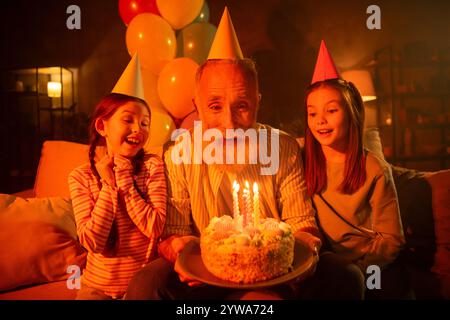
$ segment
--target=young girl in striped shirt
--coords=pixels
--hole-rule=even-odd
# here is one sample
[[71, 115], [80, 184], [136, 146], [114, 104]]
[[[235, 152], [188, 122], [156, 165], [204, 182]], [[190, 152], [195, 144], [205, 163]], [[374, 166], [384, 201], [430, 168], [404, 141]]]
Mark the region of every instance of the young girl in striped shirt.
[[[155, 155], [145, 154], [143, 148], [149, 135], [149, 129], [151, 113], [145, 101], [139, 98], [117, 93], [111, 93], [102, 99], [94, 111], [90, 129], [90, 143], [89, 156], [90, 162], [75, 169], [69, 176], [69, 183], [79, 240], [88, 251], [87, 262], [81, 281], [82, 287], [76, 299], [119, 299], [124, 296], [129, 282], [133, 275], [155, 257], [155, 243], [163, 230], [166, 212], [166, 185], [162, 160]], [[96, 146], [105, 146], [107, 154], [100, 159], [96, 158]]]

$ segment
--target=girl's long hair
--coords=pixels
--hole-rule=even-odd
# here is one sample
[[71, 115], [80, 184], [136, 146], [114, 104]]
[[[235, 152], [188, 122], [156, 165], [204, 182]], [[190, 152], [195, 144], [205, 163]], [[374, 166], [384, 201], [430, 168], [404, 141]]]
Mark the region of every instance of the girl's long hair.
[[[90, 144], [89, 153], [90, 169], [96, 178], [100, 190], [101, 188], [101, 178], [95, 166], [95, 158], [97, 146], [106, 146], [106, 140], [96, 131], [95, 124], [97, 119], [108, 120], [116, 111], [120, 107], [129, 102], [134, 102], [143, 104], [148, 110], [150, 116], [151, 118], [151, 112], [149, 107], [145, 101], [139, 98], [117, 93], [110, 93], [101, 99], [101, 100], [97, 105], [93, 113], [90, 124], [89, 143]], [[105, 255], [114, 255], [118, 247], [118, 231], [116, 222], [114, 219], [105, 250]], [[141, 149], [132, 160], [134, 175], [137, 175], [140, 170], [144, 160], [145, 151]]]
[[344, 172], [344, 178], [338, 189], [341, 192], [345, 194], [351, 194], [357, 191], [364, 183], [366, 179], [365, 158], [363, 143], [364, 117], [364, 106], [361, 95], [353, 83], [340, 79], [331, 79], [312, 84], [307, 90], [305, 101], [305, 146], [303, 156], [305, 167], [305, 175], [308, 193], [310, 196], [322, 192], [327, 186], [326, 160], [321, 145], [314, 137], [308, 125], [307, 99], [310, 93], [320, 88], [327, 87], [333, 88], [339, 91], [342, 97], [343, 104], [349, 119], [348, 144]]

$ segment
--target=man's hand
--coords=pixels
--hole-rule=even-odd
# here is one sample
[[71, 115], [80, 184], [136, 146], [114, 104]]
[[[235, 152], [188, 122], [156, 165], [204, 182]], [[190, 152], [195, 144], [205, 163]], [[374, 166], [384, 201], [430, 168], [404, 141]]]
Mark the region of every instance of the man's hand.
[[109, 155], [105, 155], [102, 159], [95, 164], [97, 170], [99, 174], [101, 179], [103, 180], [111, 186], [115, 186], [116, 185], [114, 172], [113, 171], [114, 162], [113, 157]]
[[300, 241], [306, 244], [311, 251], [316, 255], [316, 262], [312, 265], [310, 269], [298, 277], [294, 279], [289, 283], [294, 284], [305, 279], [310, 277], [314, 274], [316, 269], [319, 256], [319, 252], [322, 245], [321, 239], [309, 232], [303, 231], [298, 231], [294, 233], [294, 237]]
[[201, 285], [202, 283], [190, 278], [180, 269], [177, 258], [179, 253], [183, 250], [187, 243], [194, 241], [199, 241], [199, 238], [194, 236], [180, 236], [174, 235], [161, 242], [158, 247], [158, 251], [159, 255], [170, 262], [175, 264], [174, 270], [179, 274], [180, 281], [186, 283], [190, 286], [194, 286]]
[[186, 273], [185, 274], [181, 268], [180, 270], [179, 264], [179, 260], [177, 259], [175, 264], [174, 271], [178, 273], [180, 281], [187, 284], [187, 285], [191, 287], [203, 285], [204, 283], [198, 281], [189, 277]]
[[301, 231], [297, 231], [294, 235], [295, 238], [307, 244], [311, 251], [318, 255], [319, 252], [322, 245], [321, 239], [308, 232]]
[[177, 258], [179, 253], [183, 250], [186, 244], [191, 241], [199, 241], [199, 238], [194, 236], [183, 236], [173, 235], [166, 239], [161, 242], [158, 247], [158, 254], [165, 259], [171, 263], [175, 264]]

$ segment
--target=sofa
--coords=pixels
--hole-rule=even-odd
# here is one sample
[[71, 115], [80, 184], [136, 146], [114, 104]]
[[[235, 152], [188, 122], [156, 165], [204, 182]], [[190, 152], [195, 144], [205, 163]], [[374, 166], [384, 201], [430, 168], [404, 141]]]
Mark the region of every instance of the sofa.
[[[50, 300], [70, 300], [76, 297], [77, 289], [69, 285], [70, 266], [76, 265], [82, 270], [86, 260], [86, 252], [77, 241], [75, 220], [72, 211], [67, 180], [68, 175], [72, 169], [87, 161], [88, 145], [64, 141], [46, 141], [43, 145], [34, 188], [12, 195], [0, 194], [0, 300], [25, 300], [29, 299]], [[416, 299], [450, 299], [450, 170], [429, 173], [393, 167], [393, 172], [397, 189], [407, 245], [400, 258], [405, 263], [414, 293]], [[253, 295], [246, 298], [264, 299], [264, 296]], [[161, 149], [157, 148], [149, 151], [161, 154]]]

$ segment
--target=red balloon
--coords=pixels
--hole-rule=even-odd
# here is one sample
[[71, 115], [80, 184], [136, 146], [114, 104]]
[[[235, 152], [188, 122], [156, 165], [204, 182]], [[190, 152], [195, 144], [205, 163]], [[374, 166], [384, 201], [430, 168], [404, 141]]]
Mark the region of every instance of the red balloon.
[[127, 26], [134, 17], [139, 14], [144, 13], [152, 13], [161, 16], [156, 3], [156, 0], [119, 0], [119, 13], [121, 18], [125, 24]]

